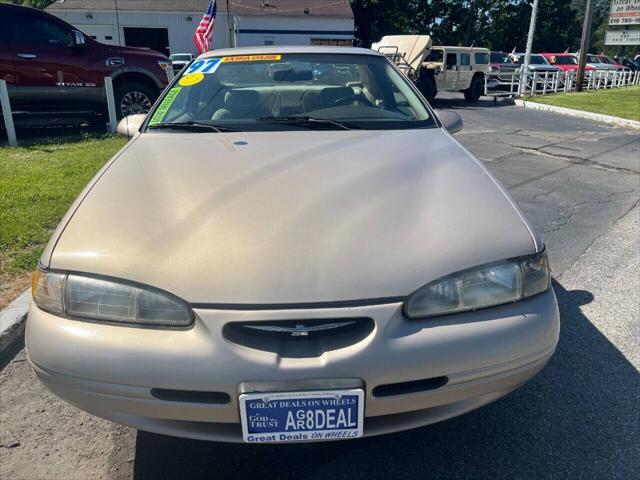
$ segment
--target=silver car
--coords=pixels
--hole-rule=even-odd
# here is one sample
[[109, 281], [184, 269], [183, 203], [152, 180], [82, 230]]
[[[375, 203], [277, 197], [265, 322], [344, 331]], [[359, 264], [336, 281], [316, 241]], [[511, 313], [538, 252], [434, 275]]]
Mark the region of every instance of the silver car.
[[559, 315], [544, 244], [507, 192], [479, 161], [449, 134], [462, 126], [456, 114], [436, 115], [413, 85], [383, 56], [371, 50], [324, 47], [269, 47], [211, 51], [194, 60], [163, 94], [147, 117], [123, 118], [119, 130], [134, 137], [92, 180], [60, 223], [42, 257], [33, 282], [33, 303], [28, 318], [26, 340], [30, 363], [41, 381], [59, 397], [98, 416], [151, 432], [209, 440], [257, 443], [325, 441], [376, 435], [427, 425], [468, 412], [506, 395], [535, 376], [553, 355], [559, 335]]
[[175, 54], [171, 54], [169, 58], [171, 62], [174, 73], [178, 73], [181, 70], [193, 60], [194, 56], [189, 53], [179, 53]]

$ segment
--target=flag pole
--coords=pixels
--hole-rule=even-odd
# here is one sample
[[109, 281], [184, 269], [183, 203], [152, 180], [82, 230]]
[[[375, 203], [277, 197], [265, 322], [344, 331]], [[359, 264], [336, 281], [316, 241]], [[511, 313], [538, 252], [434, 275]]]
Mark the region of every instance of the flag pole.
[[226, 17], [228, 33], [228, 45], [230, 48], [235, 47], [233, 40], [233, 30], [232, 32], [233, 27], [231, 23], [230, 16], [230, 4], [229, 0], [226, 0]]

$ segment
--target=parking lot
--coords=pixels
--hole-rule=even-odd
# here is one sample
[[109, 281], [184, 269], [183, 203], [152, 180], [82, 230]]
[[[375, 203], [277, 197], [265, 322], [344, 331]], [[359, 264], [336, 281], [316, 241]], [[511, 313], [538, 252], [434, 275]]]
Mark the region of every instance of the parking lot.
[[562, 332], [556, 356], [536, 379], [507, 397], [477, 411], [443, 423], [403, 433], [354, 441], [314, 445], [254, 446], [201, 442], [157, 436], [96, 419], [58, 400], [38, 383], [29, 367], [21, 344], [17, 344], [0, 359], [0, 399], [1, 405], [0, 478], [20, 480], [50, 478], [64, 479], [111, 478], [161, 479], [178, 478], [542, 478], [634, 478], [640, 467], [640, 432], [639, 317], [637, 296], [639, 256], [640, 140], [637, 132], [484, 100], [471, 107], [458, 95], [443, 95], [435, 101], [436, 108], [455, 110], [463, 116], [466, 128], [455, 138], [481, 158], [505, 185], [545, 239], [551, 257], [562, 320]]

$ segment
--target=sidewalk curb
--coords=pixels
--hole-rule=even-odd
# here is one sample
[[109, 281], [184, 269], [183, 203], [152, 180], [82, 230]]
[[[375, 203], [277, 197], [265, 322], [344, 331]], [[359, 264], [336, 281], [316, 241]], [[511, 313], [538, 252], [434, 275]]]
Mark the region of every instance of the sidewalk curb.
[[31, 291], [27, 290], [20, 295], [17, 299], [0, 312], [0, 353], [10, 346], [16, 338], [23, 334], [25, 326], [26, 317], [31, 304]]
[[567, 116], [585, 119], [622, 127], [640, 130], [640, 121], [636, 121], [608, 115], [600, 114], [578, 110], [544, 104], [518, 99], [515, 100], [515, 105], [526, 108], [543, 111], [561, 114]]

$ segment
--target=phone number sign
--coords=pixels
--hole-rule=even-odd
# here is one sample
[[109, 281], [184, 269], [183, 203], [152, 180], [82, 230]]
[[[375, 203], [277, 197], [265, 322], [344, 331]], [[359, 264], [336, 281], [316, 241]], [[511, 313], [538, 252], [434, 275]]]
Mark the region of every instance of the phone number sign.
[[612, 0], [609, 18], [609, 25], [617, 25], [621, 26], [630, 25], [636, 25], [640, 24], [640, 0]]

